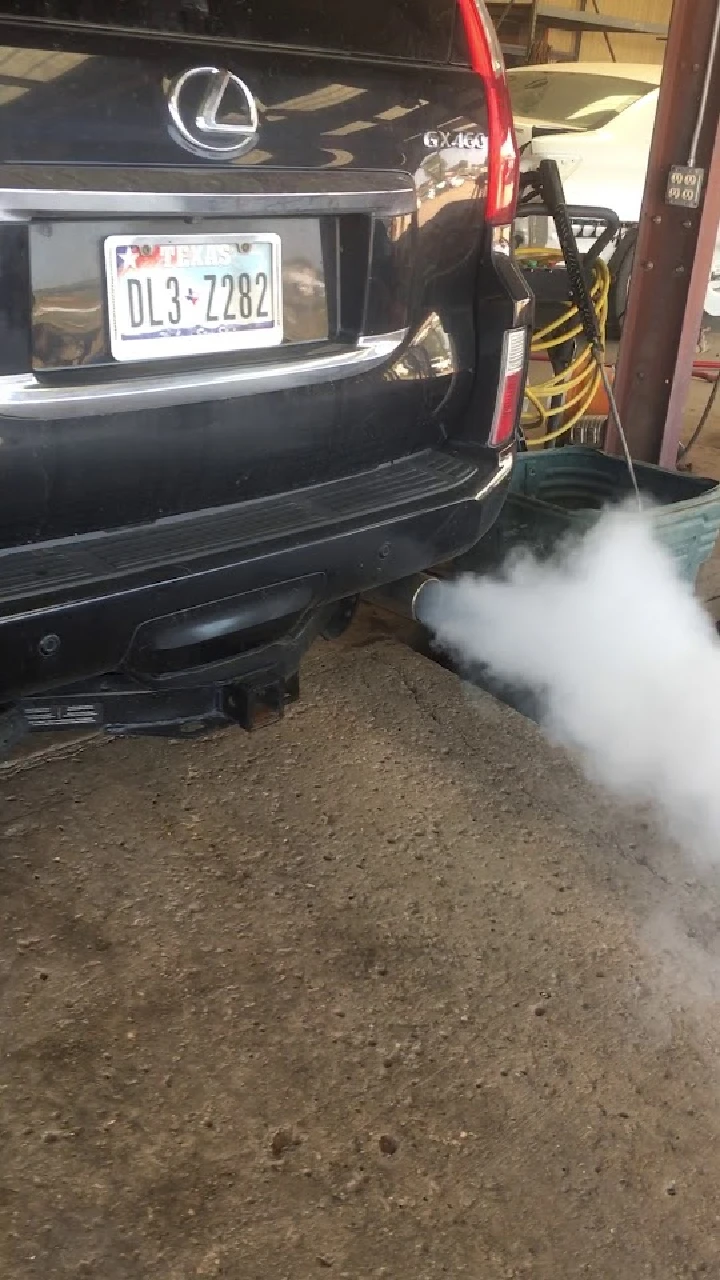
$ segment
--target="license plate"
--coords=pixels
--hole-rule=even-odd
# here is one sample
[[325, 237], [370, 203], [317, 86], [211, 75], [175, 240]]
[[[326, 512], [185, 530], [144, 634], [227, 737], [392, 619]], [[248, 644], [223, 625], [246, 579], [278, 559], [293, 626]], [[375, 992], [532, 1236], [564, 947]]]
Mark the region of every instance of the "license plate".
[[141, 361], [270, 347], [282, 341], [281, 241], [276, 233], [235, 235], [114, 236], [104, 240], [111, 351], [118, 361]]

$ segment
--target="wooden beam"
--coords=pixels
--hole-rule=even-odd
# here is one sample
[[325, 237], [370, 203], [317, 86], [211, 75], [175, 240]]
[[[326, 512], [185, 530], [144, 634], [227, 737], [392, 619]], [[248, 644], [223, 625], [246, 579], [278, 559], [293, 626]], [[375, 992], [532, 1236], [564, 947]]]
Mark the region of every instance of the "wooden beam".
[[[675, 0], [661, 85], [616, 376], [615, 392], [633, 458], [674, 468], [710, 274], [720, 216], [720, 47], [717, 43], [718, 0]], [[683, 208], [667, 203], [668, 176], [673, 166], [689, 164], [705, 170], [703, 199], [699, 208]], [[612, 430], [607, 444], [613, 452], [620, 450]], [[699, 118], [702, 126], [696, 139]]]

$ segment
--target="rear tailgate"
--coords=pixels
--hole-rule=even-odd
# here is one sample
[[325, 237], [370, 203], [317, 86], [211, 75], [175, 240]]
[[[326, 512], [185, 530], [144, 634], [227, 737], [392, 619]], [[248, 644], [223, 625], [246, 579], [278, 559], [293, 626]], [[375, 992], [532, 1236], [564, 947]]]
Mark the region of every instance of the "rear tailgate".
[[[309, 0], [255, 4], [134, 0], [114, 7], [95, 0], [39, 0], [19, 6], [4, 0], [0, 5], [0, 415], [5, 464], [0, 480], [0, 536], [4, 544], [135, 524], [340, 478], [440, 442], [469, 394], [475, 357], [474, 294], [482, 240], [487, 141], [482, 81], [454, 64], [456, 0], [378, 0], [323, 10]], [[202, 324], [189, 325], [186, 313], [203, 306]]]

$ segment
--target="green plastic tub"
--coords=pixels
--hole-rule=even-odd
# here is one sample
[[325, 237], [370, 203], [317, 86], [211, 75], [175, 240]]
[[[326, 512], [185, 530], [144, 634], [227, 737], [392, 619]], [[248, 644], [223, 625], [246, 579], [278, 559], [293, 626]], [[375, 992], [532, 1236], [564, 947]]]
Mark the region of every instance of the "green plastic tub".
[[[543, 558], [552, 553], [558, 542], [573, 532], [581, 533], [592, 525], [604, 507], [622, 501], [633, 493], [625, 461], [587, 446], [570, 446], [549, 451], [520, 453], [516, 459], [509, 496], [497, 523], [486, 537], [456, 563], [458, 570], [488, 571], [498, 567], [509, 552], [524, 545]], [[639, 489], [653, 501], [647, 515], [661, 541], [675, 554], [684, 577], [694, 582], [703, 563], [710, 557], [720, 531], [720, 486], [716, 481], [661, 469], [652, 465], [635, 463]]]

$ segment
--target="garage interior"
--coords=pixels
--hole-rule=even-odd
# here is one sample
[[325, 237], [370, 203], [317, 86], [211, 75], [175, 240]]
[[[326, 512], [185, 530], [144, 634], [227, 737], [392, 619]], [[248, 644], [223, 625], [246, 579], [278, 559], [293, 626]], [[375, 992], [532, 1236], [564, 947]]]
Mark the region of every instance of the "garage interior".
[[[716, 122], [720, 104], [714, 61], [717, 48], [716, 4], [671, 4], [671, 0], [627, 0], [623, 14], [602, 12], [597, 0], [566, 9], [532, 0], [490, 5], [509, 65], [580, 61], [663, 65], [663, 71], [639, 235], [638, 269], [633, 271], [624, 338], [618, 353], [618, 397], [635, 458], [675, 467], [692, 373], [711, 376], [713, 355], [700, 349], [716, 339], [703, 325], [701, 299], [710, 270], [720, 212], [716, 169]], [[702, 171], [703, 210], [671, 206], [666, 182], [671, 169], [689, 156]]]
[[[619, 808], [528, 720], [414, 651], [409, 625], [368, 604], [342, 638], [315, 648], [307, 665], [303, 701], [256, 737], [230, 732], [187, 742], [73, 740], [37, 744], [0, 766], [0, 1017], [3, 1065], [0, 1071], [0, 1271], [10, 1280], [191, 1280], [305, 1280], [324, 1275], [352, 1280], [710, 1280], [720, 1274], [720, 1055], [717, 867], [686, 862], [645, 811]], [[618, 405], [633, 458], [687, 478], [720, 479], [720, 401], [707, 405], [720, 369], [720, 329], [704, 323], [703, 302], [720, 215], [720, 48], [709, 64], [719, 0], [499, 0], [491, 6], [510, 66], [551, 61], [666, 63], [624, 335], [607, 347]], [[692, 211], [667, 204], [668, 170], [691, 160], [704, 172], [704, 203]], [[720, 623], [720, 550], [701, 569], [697, 588]], [[558, 453], [591, 437], [587, 421], [560, 439]], [[609, 456], [621, 458], [613, 429], [604, 436]], [[605, 423], [609, 408], [600, 395], [592, 417]]]
[[[720, 70], [717, 64], [719, 14], [714, 0], [702, 3], [662, 0], [627, 0], [624, 6], [581, 0], [573, 7], [528, 0], [510, 0], [489, 5], [508, 66], [599, 62], [662, 65], [663, 71], [645, 193], [621, 342], [608, 344], [608, 360], [615, 374], [614, 389], [632, 457], [667, 469], [719, 478], [716, 437], [720, 420], [714, 393], [720, 350], [717, 322], [703, 314], [703, 300], [712, 268], [720, 213], [718, 122], [720, 111]], [[703, 195], [701, 208], [672, 206], [668, 178], [674, 167], [688, 162], [702, 172]], [[588, 430], [612, 453], [621, 453], [617, 430], [601, 419], [582, 419], [571, 432], [549, 440], [546, 448], [588, 439]], [[698, 582], [702, 593], [716, 617], [720, 606], [716, 556], [704, 566]]]

